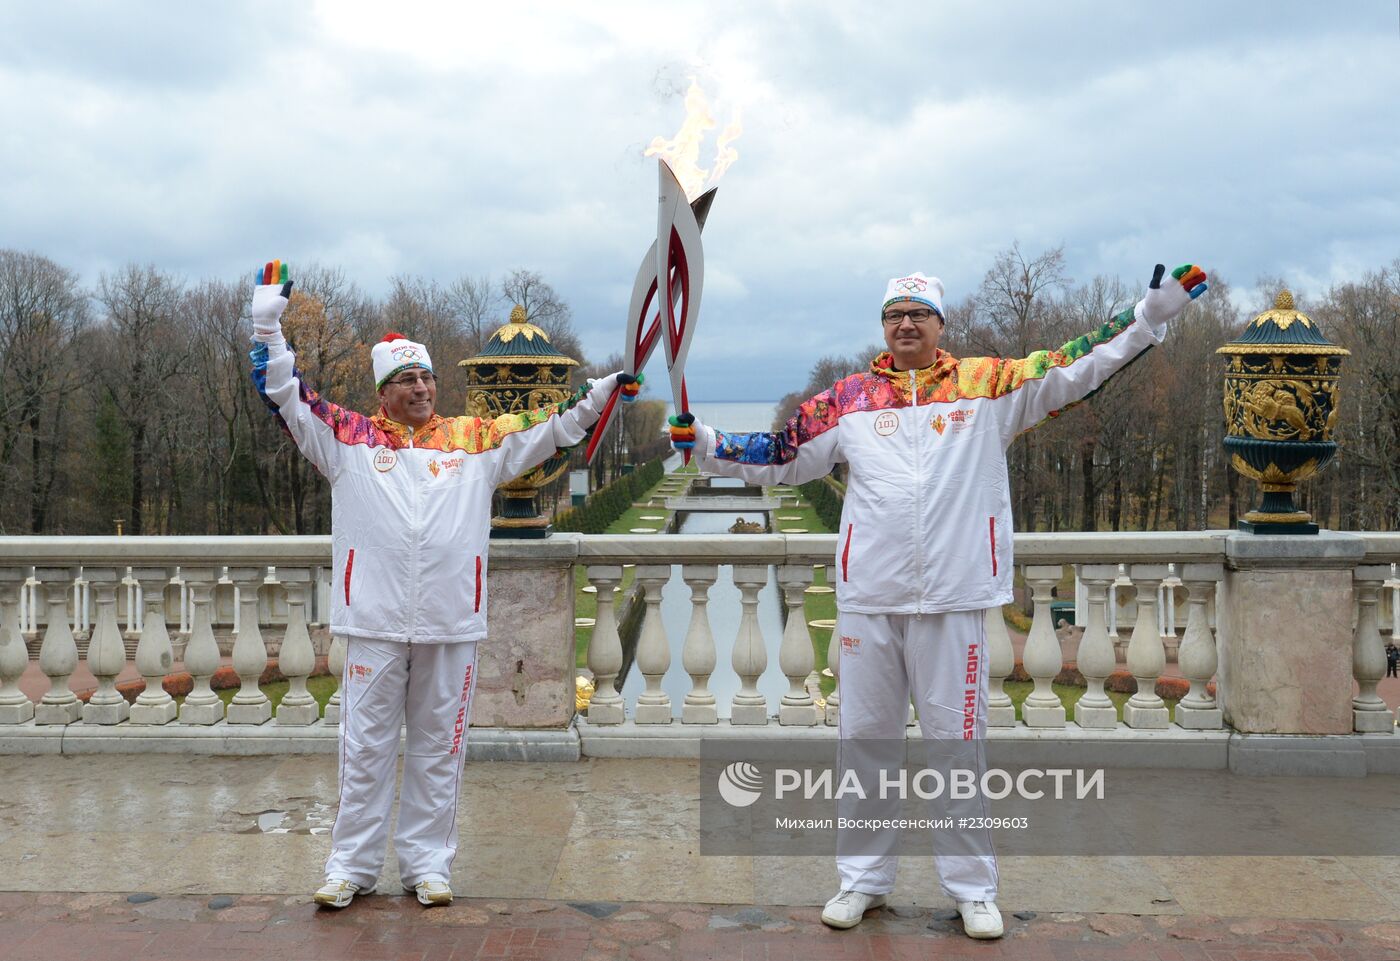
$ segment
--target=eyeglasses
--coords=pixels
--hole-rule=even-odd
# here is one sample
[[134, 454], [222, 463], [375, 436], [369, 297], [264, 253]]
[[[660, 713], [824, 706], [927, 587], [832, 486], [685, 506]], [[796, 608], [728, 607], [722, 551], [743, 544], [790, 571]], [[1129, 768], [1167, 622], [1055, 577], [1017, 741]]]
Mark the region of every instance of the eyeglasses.
[[898, 326], [906, 317], [912, 322], [916, 324], [926, 323], [936, 312], [927, 308], [917, 308], [908, 310], [890, 310], [883, 313], [882, 318], [885, 325], [890, 326]]
[[426, 386], [433, 386], [437, 380], [436, 376], [431, 372], [425, 371], [419, 374], [404, 374], [387, 381], [386, 383], [400, 388], [413, 389], [420, 381]]

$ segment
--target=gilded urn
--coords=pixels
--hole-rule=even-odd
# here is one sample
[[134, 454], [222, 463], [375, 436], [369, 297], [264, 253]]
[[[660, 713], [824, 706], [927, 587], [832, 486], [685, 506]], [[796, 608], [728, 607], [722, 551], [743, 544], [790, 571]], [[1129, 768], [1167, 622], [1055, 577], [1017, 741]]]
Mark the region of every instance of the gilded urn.
[[1292, 294], [1285, 289], [1278, 294], [1274, 306], [1253, 319], [1238, 340], [1216, 350], [1228, 358], [1224, 382], [1225, 447], [1236, 470], [1259, 483], [1264, 497], [1257, 508], [1244, 514], [1238, 528], [1254, 533], [1317, 534], [1318, 528], [1306, 511], [1298, 510], [1293, 501], [1294, 488], [1328, 463], [1338, 447], [1331, 438], [1339, 415], [1338, 388], [1342, 359], [1350, 352], [1329, 342], [1310, 318], [1296, 309]]
[[[517, 304], [512, 310], [509, 322], [495, 331], [477, 356], [459, 362], [468, 374], [466, 415], [492, 419], [563, 401], [571, 395], [570, 371], [579, 361], [557, 352], [544, 330], [530, 323], [525, 308]], [[549, 534], [549, 521], [538, 513], [537, 499], [539, 490], [568, 469], [569, 455], [560, 451], [541, 464], [498, 487], [503, 497], [502, 514], [492, 518], [492, 538], [543, 538]]]

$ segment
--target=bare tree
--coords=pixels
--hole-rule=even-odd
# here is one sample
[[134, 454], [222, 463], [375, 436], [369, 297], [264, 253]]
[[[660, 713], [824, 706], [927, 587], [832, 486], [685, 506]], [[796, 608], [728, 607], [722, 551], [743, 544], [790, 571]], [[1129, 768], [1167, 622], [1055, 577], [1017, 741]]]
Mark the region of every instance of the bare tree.
[[148, 475], [155, 476], [151, 457], [160, 407], [173, 403], [171, 377], [187, 361], [189, 346], [177, 336], [175, 320], [180, 304], [182, 282], [150, 266], [130, 265], [99, 279], [97, 298], [105, 309], [106, 363], [100, 366], [99, 375], [131, 439], [132, 458], [129, 515], [130, 533], [141, 534], [145, 528]]
[[[56, 478], [55, 463], [60, 445], [57, 438], [70, 391], [79, 376], [72, 347], [76, 336], [88, 320], [87, 302], [74, 273], [37, 254], [0, 249], [0, 436], [0, 466], [11, 492], [28, 487], [28, 527], [31, 533], [43, 533], [48, 525], [50, 500]], [[17, 483], [14, 459], [27, 439], [28, 486]]]
[[502, 321], [502, 295], [488, 275], [474, 277], [463, 275], [448, 286], [446, 293], [448, 300], [459, 320], [461, 331], [465, 339], [464, 349], [468, 357], [480, 352], [487, 338]]
[[[1065, 275], [1063, 247], [1052, 248], [1028, 261], [1016, 242], [1012, 247], [1000, 253], [984, 278], [975, 299], [977, 318], [969, 332], [970, 341], [982, 352], [994, 356], [1023, 357], [1035, 350], [1060, 345], [1047, 337], [1046, 320], [1054, 296], [1070, 283]], [[1037, 500], [1033, 493], [1038, 441], [1033, 434], [1021, 438], [1010, 460], [1012, 486], [1016, 503], [1014, 512], [1019, 528], [1035, 530], [1037, 526]]]
[[196, 410], [188, 412], [202, 421], [197, 440], [198, 470], [196, 477], [205, 491], [202, 505], [212, 512], [212, 527], [220, 534], [235, 533], [237, 491], [235, 467], [247, 455], [247, 440], [241, 427], [254, 396], [248, 388], [248, 347], [250, 328], [243, 318], [248, 298], [246, 286], [206, 280], [185, 295], [181, 317], [189, 333], [190, 358], [186, 368], [192, 389], [204, 398]]
[[559, 353], [579, 359], [583, 357], [582, 347], [573, 328], [571, 310], [554, 289], [538, 272], [525, 269], [514, 269], [502, 280], [501, 291], [508, 304], [524, 306], [530, 322], [544, 330]]

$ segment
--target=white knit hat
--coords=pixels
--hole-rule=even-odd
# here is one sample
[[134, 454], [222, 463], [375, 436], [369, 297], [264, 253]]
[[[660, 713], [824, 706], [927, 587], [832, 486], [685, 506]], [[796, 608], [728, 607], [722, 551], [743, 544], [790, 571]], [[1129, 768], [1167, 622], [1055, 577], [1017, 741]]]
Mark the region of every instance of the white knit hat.
[[936, 311], [940, 319], [944, 319], [942, 300], [944, 289], [942, 281], [935, 277], [927, 277], [919, 271], [910, 275], [891, 279], [888, 284], [882, 308], [899, 301], [909, 300], [925, 304]]
[[372, 363], [376, 389], [382, 388], [385, 382], [403, 370], [409, 368], [423, 368], [431, 372], [433, 368], [429, 354], [425, 346], [409, 340], [402, 334], [391, 330], [380, 342], [375, 344], [371, 351]]

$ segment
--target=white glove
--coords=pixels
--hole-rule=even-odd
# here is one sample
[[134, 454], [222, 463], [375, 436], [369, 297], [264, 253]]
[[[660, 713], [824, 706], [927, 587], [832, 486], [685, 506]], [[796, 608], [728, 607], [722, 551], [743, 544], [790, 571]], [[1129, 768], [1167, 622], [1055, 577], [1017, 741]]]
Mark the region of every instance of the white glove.
[[1189, 264], [1178, 268], [1172, 272], [1172, 279], [1163, 284], [1164, 265], [1157, 264], [1147, 293], [1139, 304], [1140, 315], [1151, 327], [1161, 330], [1168, 323], [1178, 317], [1190, 302], [1208, 291], [1205, 272], [1198, 267]]
[[287, 277], [286, 267], [278, 262], [272, 262], [258, 272], [258, 279], [268, 281], [255, 286], [251, 310], [255, 339], [264, 342], [276, 342], [283, 339], [280, 323], [280, 319], [289, 301], [293, 283]]

